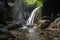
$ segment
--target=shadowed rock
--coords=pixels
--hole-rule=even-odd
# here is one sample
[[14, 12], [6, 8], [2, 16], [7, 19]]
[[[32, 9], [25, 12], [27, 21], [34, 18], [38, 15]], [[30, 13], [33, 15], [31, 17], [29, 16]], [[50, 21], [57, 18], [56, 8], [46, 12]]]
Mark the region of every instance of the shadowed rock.
[[50, 23], [49, 20], [41, 20], [37, 22], [39, 23], [38, 24], [41, 29], [47, 28]]
[[60, 17], [58, 17], [55, 21], [50, 24], [49, 28], [60, 28]]

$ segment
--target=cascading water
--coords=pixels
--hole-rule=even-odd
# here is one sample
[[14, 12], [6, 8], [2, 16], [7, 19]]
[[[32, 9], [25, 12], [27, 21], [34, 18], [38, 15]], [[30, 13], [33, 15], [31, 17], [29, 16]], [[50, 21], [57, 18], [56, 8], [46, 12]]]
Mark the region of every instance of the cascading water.
[[25, 26], [24, 24], [22, 28], [23, 29], [29, 28], [26, 26], [30, 25], [29, 26], [34, 24], [34, 18], [37, 11], [39, 10], [40, 6], [36, 8], [32, 11], [32, 12], [30, 17], [28, 19]]
[[26, 23], [26, 25], [33, 25], [34, 21], [34, 18], [37, 11], [40, 7], [40, 6], [36, 8], [32, 11], [32, 12], [30, 17], [28, 19]]

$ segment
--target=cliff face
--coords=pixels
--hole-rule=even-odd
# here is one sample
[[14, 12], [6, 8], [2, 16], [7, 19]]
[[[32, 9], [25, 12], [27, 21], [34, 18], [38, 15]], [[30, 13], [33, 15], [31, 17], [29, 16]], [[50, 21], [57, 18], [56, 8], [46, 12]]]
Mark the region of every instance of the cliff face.
[[20, 22], [21, 24], [25, 24], [27, 20], [31, 14], [31, 12], [32, 12], [35, 7], [36, 9], [36, 5], [35, 4], [33, 5], [26, 5], [24, 2], [24, 0], [15, 0], [14, 4], [15, 4], [13, 8], [13, 16], [14, 14], [13, 18], [15, 18], [15, 20]]
[[55, 20], [56, 18], [60, 16], [60, 0], [45, 0], [43, 4], [43, 8], [42, 13], [43, 11], [42, 15], [43, 17], [43, 15], [46, 16], [47, 16], [46, 19]]
[[[24, 3], [24, 0], [5, 0], [4, 2], [3, 1], [0, 1], [0, 24], [6, 25], [5, 24], [9, 24], [9, 22], [14, 21], [21, 23], [21, 24], [25, 24], [25, 22], [28, 18], [33, 10], [36, 7], [36, 5], [31, 5], [31, 6], [29, 6]], [[8, 22], [8, 23], [7, 23]]]
[[54, 28], [59, 29], [60, 29], [60, 17], [57, 18], [57, 19], [50, 24], [49, 28], [51, 28], [56, 29]]
[[7, 23], [7, 21], [11, 21], [13, 17], [12, 13], [11, 9], [12, 11], [12, 7], [14, 5], [10, 6], [12, 5], [9, 5], [9, 3], [12, 4], [15, 2], [11, 0], [11, 1], [6, 0], [2, 1], [4, 0], [0, 0], [0, 24], [6, 25]]

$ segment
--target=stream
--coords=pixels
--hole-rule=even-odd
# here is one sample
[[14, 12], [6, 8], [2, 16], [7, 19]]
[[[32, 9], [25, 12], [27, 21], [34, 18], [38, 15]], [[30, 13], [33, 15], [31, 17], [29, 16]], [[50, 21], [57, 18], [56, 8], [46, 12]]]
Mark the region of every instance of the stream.
[[22, 30], [20, 36], [21, 40], [40, 40], [40, 37], [38, 32], [36, 32], [37, 28], [29, 28], [25, 30]]
[[34, 27], [32, 28], [20, 29], [11, 31], [12, 35], [14, 35], [15, 36], [16, 34], [16, 37], [15, 40], [40, 40], [40, 36], [38, 31], [39, 31], [37, 27]]
[[[14, 36], [15, 32], [16, 32], [18, 36], [17, 37], [15, 40], [19, 40], [18, 39], [21, 40], [40, 40], [40, 36], [39, 35], [37, 31], [36, 33], [37, 30], [35, 29], [39, 29], [35, 26], [34, 25], [34, 18], [36, 14], [36, 11], [41, 7], [36, 7], [38, 8], [35, 8], [32, 12], [30, 16], [26, 22], [25, 26], [24, 24], [23, 27], [17, 29], [21, 32], [15, 31], [11, 31], [11, 34], [12, 32]], [[22, 18], [18, 18], [20, 19]], [[22, 20], [20, 20], [20, 21], [21, 21]], [[19, 38], [20, 38], [21, 39], [19, 39]]]

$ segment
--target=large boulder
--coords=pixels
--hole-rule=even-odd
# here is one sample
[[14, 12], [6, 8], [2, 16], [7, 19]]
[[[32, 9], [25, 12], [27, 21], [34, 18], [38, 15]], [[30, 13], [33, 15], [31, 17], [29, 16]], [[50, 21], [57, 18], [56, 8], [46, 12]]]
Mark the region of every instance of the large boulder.
[[55, 18], [57, 19], [51, 23], [49, 27], [50, 28], [60, 28], [60, 17], [57, 17], [59, 18]]
[[39, 20], [38, 23], [37, 23], [39, 28], [42, 29], [47, 28], [48, 27], [50, 23], [49, 20]]
[[4, 28], [0, 28], [0, 39], [3, 40], [7, 40], [12, 38], [13, 40], [15, 38], [8, 30]]

